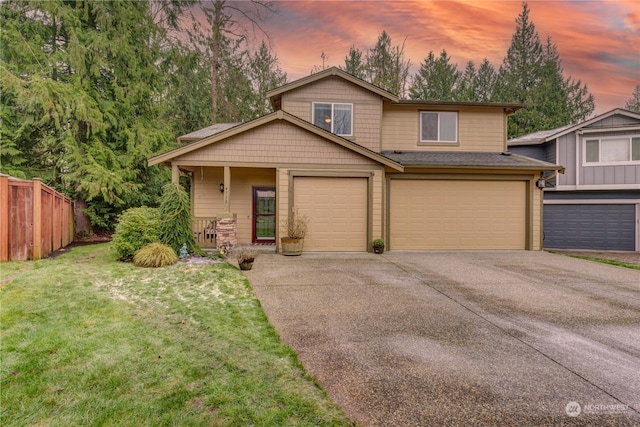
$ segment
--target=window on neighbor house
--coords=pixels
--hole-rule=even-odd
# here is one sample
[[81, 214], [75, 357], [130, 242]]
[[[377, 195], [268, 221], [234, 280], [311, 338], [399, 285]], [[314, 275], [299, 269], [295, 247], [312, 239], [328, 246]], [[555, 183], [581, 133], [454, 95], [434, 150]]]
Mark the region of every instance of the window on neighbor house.
[[640, 137], [617, 137], [615, 138], [587, 139], [585, 142], [585, 163], [589, 164], [600, 163], [622, 163], [640, 161]]
[[353, 104], [331, 103], [313, 103], [313, 122], [315, 125], [340, 136], [353, 136]]
[[420, 113], [420, 142], [435, 143], [457, 143], [457, 126], [458, 112], [430, 112], [424, 111]]

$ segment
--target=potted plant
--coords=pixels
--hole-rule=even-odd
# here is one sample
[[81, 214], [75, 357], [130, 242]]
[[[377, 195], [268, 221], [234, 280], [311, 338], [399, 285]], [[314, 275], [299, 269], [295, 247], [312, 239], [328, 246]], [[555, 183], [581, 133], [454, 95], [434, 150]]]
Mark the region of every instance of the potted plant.
[[382, 254], [384, 251], [385, 245], [383, 240], [381, 239], [375, 239], [373, 242], [373, 247], [374, 253], [378, 254]]
[[242, 247], [235, 251], [235, 255], [238, 262], [239, 268], [244, 271], [252, 269], [253, 263], [258, 254], [256, 250], [246, 247]]
[[284, 223], [281, 231], [284, 237], [281, 237], [281, 246], [283, 255], [288, 256], [298, 256], [302, 254], [304, 239], [307, 231], [308, 223], [308, 216], [301, 214], [299, 214], [297, 210], [293, 208], [291, 215]]

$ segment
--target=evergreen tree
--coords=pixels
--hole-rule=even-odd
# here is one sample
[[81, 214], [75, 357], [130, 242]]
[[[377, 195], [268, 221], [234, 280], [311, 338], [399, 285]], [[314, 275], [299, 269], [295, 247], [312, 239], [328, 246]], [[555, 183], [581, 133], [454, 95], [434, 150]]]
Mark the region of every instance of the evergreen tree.
[[625, 103], [625, 109], [638, 113], [640, 113], [640, 84], [637, 84], [632, 94], [631, 98], [628, 99]]
[[457, 65], [450, 63], [450, 59], [444, 48], [437, 59], [431, 50], [414, 77], [411, 87], [409, 89], [409, 97], [413, 99], [432, 100], [451, 101], [457, 98], [455, 94], [458, 82], [461, 76], [457, 69]]
[[[198, 40], [201, 48], [204, 48], [210, 61], [211, 97], [211, 106], [212, 122], [227, 121], [234, 117], [243, 116], [236, 111], [229, 111], [228, 108], [239, 107], [232, 100], [238, 101], [248, 94], [250, 85], [247, 79], [241, 79], [241, 73], [243, 57], [247, 52], [245, 47], [250, 27], [255, 34], [256, 29], [266, 35], [261, 26], [263, 15], [274, 11], [273, 2], [260, 0], [251, 0], [247, 2], [232, 2], [225, 0], [214, 0], [210, 4], [205, 4], [202, 8], [208, 24], [208, 28], [202, 28], [198, 22], [194, 20], [193, 31], [194, 38]], [[221, 105], [220, 101], [228, 101]], [[239, 79], [241, 80], [226, 80], [225, 79]]]
[[521, 103], [527, 106], [510, 117], [508, 127], [508, 137], [511, 138], [544, 129], [549, 129], [580, 121], [590, 116], [595, 108], [593, 98], [586, 86], [570, 77], [564, 78], [560, 57], [555, 46], [548, 37], [546, 45], [542, 45], [534, 24], [529, 18], [529, 6], [523, 2], [523, 10], [516, 20], [516, 29], [510, 46], [498, 73], [498, 83], [495, 88], [493, 96], [496, 101]]
[[410, 61], [404, 59], [404, 42], [400, 45], [393, 46], [390, 37], [384, 30], [380, 35], [375, 46], [368, 51], [365, 62], [365, 80], [381, 88], [397, 95], [401, 97], [404, 96], [410, 65]]
[[3, 148], [10, 137], [11, 168], [19, 166], [26, 178], [39, 176], [47, 183], [70, 195], [87, 201], [89, 205], [87, 212], [94, 226], [111, 228], [118, 213], [129, 207], [155, 203], [168, 172], [159, 168], [147, 168], [146, 161], [149, 156], [168, 147], [172, 139], [167, 126], [159, 120], [158, 98], [164, 81], [158, 68], [163, 59], [156, 39], [162, 35], [154, 23], [146, 2], [36, 1], [4, 1], [0, 6], [1, 32], [0, 72], [3, 91]]
[[480, 102], [490, 102], [493, 98], [494, 91], [497, 83], [497, 73], [489, 61], [485, 58], [479, 68], [476, 75], [474, 87], [475, 87], [475, 95], [474, 100]]
[[469, 61], [466, 66], [464, 71], [461, 75], [456, 89], [454, 95], [454, 99], [461, 101], [476, 101], [477, 83], [477, 70], [473, 61]]
[[363, 60], [362, 55], [363, 54], [361, 50], [352, 45], [347, 55], [344, 60], [345, 64], [344, 67], [340, 67], [341, 69], [350, 74], [361, 79], [366, 79], [366, 73], [365, 64]]
[[249, 56], [248, 73], [253, 90], [251, 106], [251, 113], [253, 118], [261, 116], [272, 111], [272, 108], [266, 94], [270, 90], [285, 84], [287, 81], [287, 75], [282, 70], [279, 65], [278, 59], [263, 40], [257, 52]]

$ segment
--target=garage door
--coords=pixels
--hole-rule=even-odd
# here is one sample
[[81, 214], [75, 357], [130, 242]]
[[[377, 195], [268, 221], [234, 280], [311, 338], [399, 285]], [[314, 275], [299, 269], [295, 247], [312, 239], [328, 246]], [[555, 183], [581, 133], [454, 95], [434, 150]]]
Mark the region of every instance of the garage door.
[[526, 183], [522, 181], [413, 180], [390, 180], [390, 249], [524, 249], [526, 242]]
[[544, 206], [544, 237], [543, 244], [545, 248], [587, 249], [608, 250], [635, 250], [635, 204], [580, 204], [562, 205], [550, 204]]
[[309, 226], [304, 246], [304, 251], [367, 251], [367, 191], [368, 185], [367, 178], [294, 177], [294, 206], [309, 217]]

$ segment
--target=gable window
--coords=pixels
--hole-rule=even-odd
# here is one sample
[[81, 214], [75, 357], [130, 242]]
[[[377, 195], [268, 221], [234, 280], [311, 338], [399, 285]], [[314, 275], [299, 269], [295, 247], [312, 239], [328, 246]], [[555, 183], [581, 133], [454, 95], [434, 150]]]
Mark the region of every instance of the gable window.
[[353, 104], [335, 103], [313, 103], [313, 122], [315, 125], [340, 136], [353, 136]]
[[614, 164], [640, 161], [640, 137], [612, 137], [614, 138], [587, 139], [585, 142], [585, 164], [595, 165], [599, 163]]
[[422, 111], [420, 114], [420, 142], [457, 143], [457, 130], [458, 112], [436, 112]]

